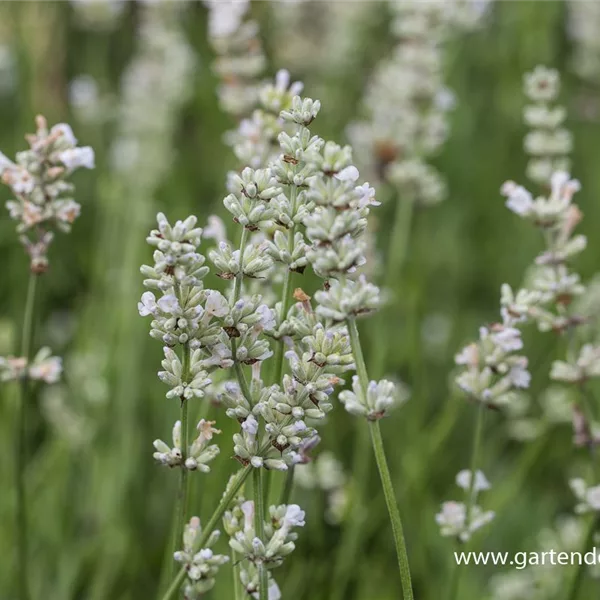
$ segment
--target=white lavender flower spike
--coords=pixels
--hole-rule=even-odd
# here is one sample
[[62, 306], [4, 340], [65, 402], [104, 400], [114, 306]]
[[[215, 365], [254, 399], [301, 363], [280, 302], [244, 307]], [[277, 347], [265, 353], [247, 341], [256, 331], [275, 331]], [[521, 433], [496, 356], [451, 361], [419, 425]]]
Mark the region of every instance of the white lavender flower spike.
[[74, 186], [67, 179], [78, 168], [94, 169], [94, 150], [90, 147], [78, 147], [76, 139], [69, 125], [63, 123], [55, 125], [50, 130], [44, 117], [38, 116], [36, 120], [37, 132], [26, 137], [30, 145], [29, 150], [18, 153], [15, 163], [0, 152], [0, 180], [11, 189], [15, 198], [5, 203], [11, 218], [18, 222], [17, 231], [20, 240], [31, 258], [31, 270], [36, 273], [42, 273], [47, 269], [48, 261], [47, 253], [52, 237], [52, 230], [57, 229], [67, 233], [80, 213], [80, 206], [72, 197], [75, 191]]

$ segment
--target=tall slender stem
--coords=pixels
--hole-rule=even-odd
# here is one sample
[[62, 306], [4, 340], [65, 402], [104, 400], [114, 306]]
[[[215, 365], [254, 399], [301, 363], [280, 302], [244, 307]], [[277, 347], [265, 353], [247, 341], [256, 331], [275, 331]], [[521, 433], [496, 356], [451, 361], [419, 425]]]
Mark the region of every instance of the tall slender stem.
[[460, 570], [458, 564], [454, 564], [451, 573], [450, 583], [448, 587], [448, 598], [453, 599], [457, 597], [457, 593], [460, 580]]
[[414, 207], [414, 202], [412, 198], [398, 199], [396, 207], [394, 223], [389, 241], [388, 252], [388, 263], [385, 282], [391, 282], [398, 281], [407, 256], [413, 219]]
[[[369, 426], [372, 445], [381, 481], [390, 519], [397, 555], [404, 600], [414, 600], [410, 570], [400, 513], [396, 499], [386, 457], [380, 428], [379, 421], [369, 421]], [[346, 321], [349, 333], [356, 369], [363, 392], [366, 397], [369, 380], [358, 330], [355, 319], [347, 319]]]
[[[176, 523], [172, 541], [174, 554], [180, 544], [187, 516], [187, 479], [188, 473], [185, 464], [189, 445], [188, 440], [188, 400], [182, 396], [180, 410], [181, 436], [181, 447], [182, 463], [180, 469], [180, 479], [176, 505], [175, 509], [176, 513]], [[185, 383], [189, 377], [190, 349], [187, 343], [183, 346], [182, 365], [182, 379]], [[175, 564], [171, 555], [171, 577], [175, 576]]]
[[15, 484], [17, 496], [17, 524], [18, 580], [19, 600], [29, 600], [28, 575], [28, 537], [27, 514], [27, 499], [25, 479], [25, 474], [28, 458], [28, 443], [27, 439], [28, 413], [30, 402], [30, 384], [28, 372], [33, 353], [33, 342], [35, 333], [34, 322], [34, 314], [38, 275], [30, 272], [26, 300], [21, 342], [21, 355], [26, 361], [26, 368], [20, 382], [20, 399], [18, 409], [18, 418], [15, 464]]
[[356, 366], [356, 370], [363, 392], [366, 392], [369, 383], [369, 379], [359, 334], [355, 318], [350, 318], [346, 321], [349, 334], [354, 361]]
[[[357, 429], [353, 453], [352, 466], [353, 476], [358, 483], [357, 491], [358, 501], [354, 503], [353, 516], [345, 524], [340, 545], [341, 554], [336, 563], [336, 574], [332, 600], [339, 600], [344, 596], [351, 573], [354, 558], [360, 543], [364, 521], [361, 517], [362, 502], [367, 493], [369, 468], [372, 460], [368, 448], [370, 437], [367, 430], [361, 427]], [[396, 198], [394, 223], [390, 234], [387, 254], [388, 258], [385, 283], [396, 283], [400, 280], [409, 247], [414, 208], [414, 203], [411, 198], [403, 200]], [[369, 363], [376, 378], [384, 374], [390, 338], [386, 333], [388, 322], [383, 313], [375, 317], [373, 338], [376, 342], [372, 349], [373, 360]]]
[[[486, 407], [483, 402], [479, 402], [474, 432], [470, 466], [471, 477], [469, 487], [466, 493], [466, 503], [465, 526], [469, 527], [471, 521], [476, 499], [476, 474], [479, 463], [479, 457], [484, 426]], [[462, 570], [457, 563], [453, 566], [452, 585], [449, 590], [449, 600], [455, 600], [460, 597], [459, 593]]]
[[470, 523], [476, 499], [476, 472], [479, 465], [479, 457], [483, 432], [486, 407], [484, 403], [479, 402], [477, 414], [473, 442], [470, 466], [471, 478], [468, 492], [465, 523], [468, 527]]
[[[261, 468], [253, 469], [254, 507], [255, 509], [254, 520], [256, 536], [264, 543], [265, 537], [264, 526], [265, 514], [265, 506], [263, 484], [263, 472]], [[258, 563], [259, 581], [259, 600], [268, 600], [268, 572], [263, 562]]]
[[403, 596], [405, 600], [413, 600], [413, 595], [411, 577], [407, 550], [404, 538], [402, 523], [385, 454], [379, 421], [369, 421], [370, 432], [375, 456], [393, 531], [403, 591]]

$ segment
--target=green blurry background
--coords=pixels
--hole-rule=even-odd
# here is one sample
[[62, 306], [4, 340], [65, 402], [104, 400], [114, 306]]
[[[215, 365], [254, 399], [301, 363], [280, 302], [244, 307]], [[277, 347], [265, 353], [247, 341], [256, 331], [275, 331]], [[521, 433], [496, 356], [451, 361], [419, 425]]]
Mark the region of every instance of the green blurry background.
[[[169, 531], [177, 477], [152, 461], [152, 440], [168, 437], [179, 408], [164, 398], [165, 391], [156, 376], [162, 348], [148, 337], [147, 323], [137, 315], [136, 303], [142, 292], [139, 266], [152, 255], [144, 240], [159, 209], [173, 219], [196, 214], [202, 224], [213, 213], [222, 214], [225, 174], [236, 163], [221, 135], [235, 124], [218, 108], [204, 5], [187, 3], [178, 21], [193, 51], [194, 68], [186, 90], [169, 89], [169, 76], [156, 78], [156, 87], [143, 91], [138, 115], [123, 114], [123, 76], [142, 45], [136, 30], [144, 5], [129, 3], [111, 28], [83, 24], [69, 2], [5, 2], [0, 2], [0, 47], [11, 51], [0, 73], [0, 149], [9, 156], [24, 147], [23, 133], [32, 131], [34, 116], [41, 111], [51, 122], [69, 121], [81, 142], [96, 148], [97, 170], [75, 177], [83, 213], [70, 236], [59, 235], [51, 251], [51, 270], [44, 278], [39, 299], [37, 347], [47, 344], [66, 359], [64, 383], [38, 394], [36, 416], [30, 423], [30, 460], [27, 472], [31, 537], [30, 579], [34, 599], [141, 600], [155, 595]], [[387, 317], [387, 372], [405, 381], [412, 390], [411, 400], [381, 426], [405, 523], [416, 596], [419, 600], [443, 599], [453, 565], [451, 541], [440, 537], [434, 517], [442, 501], [463, 498], [453, 479], [469, 462], [474, 411], [452, 388], [453, 356], [463, 343], [476, 337], [478, 326], [497, 318], [501, 282], [517, 286], [542, 244], [534, 231], [504, 208], [498, 189], [505, 179], [524, 180], [521, 74], [540, 63], [560, 69], [575, 139], [574, 172], [584, 188], [577, 198], [586, 217], [579, 229], [589, 237], [589, 246], [577, 266], [585, 279], [598, 271], [600, 207], [598, 92], [572, 75], [566, 2], [495, 2], [483, 26], [450, 42], [446, 77], [459, 102], [452, 114], [451, 137], [435, 163], [448, 179], [449, 198], [440, 206], [416, 213], [407, 262], [400, 280], [387, 283], [399, 292]], [[374, 463], [366, 479], [354, 480], [351, 474], [358, 421], [337, 407], [322, 431], [322, 449], [330, 450], [343, 464], [348, 477], [346, 520], [334, 525], [324, 520], [324, 493], [296, 488], [293, 499], [307, 509], [307, 522], [294, 553], [276, 575], [286, 599], [397, 600], [400, 596], [393, 542]], [[536, 550], [539, 532], [572, 511], [574, 501], [566, 483], [586, 454], [572, 449], [570, 424], [544, 430], [533, 442], [515, 442], [502, 413], [488, 417], [482, 466], [494, 488], [480, 499], [484, 507], [498, 510], [497, 520], [477, 536], [475, 548], [507, 551]], [[327, 53], [294, 61], [292, 77], [305, 81], [305, 95], [321, 98], [324, 108], [315, 130], [325, 138], [343, 139], [346, 124], [356, 117], [373, 65], [392, 48], [385, 5], [370, 1], [372, 7], [351, 40], [347, 60], [328, 61]], [[14, 598], [15, 544], [12, 468], [17, 391], [3, 384], [0, 399], [0, 599]], [[0, 354], [16, 352], [27, 281], [27, 262], [6, 212], [0, 219]], [[218, 501], [228, 477], [237, 467], [227, 450], [233, 426], [218, 407], [198, 406], [197, 412], [218, 420], [222, 451], [210, 474], [193, 477], [193, 511], [206, 520]], [[550, 362], [564, 351], [564, 341], [532, 331], [524, 339], [532, 364], [534, 401], [547, 387]], [[130, 119], [146, 119], [148, 130], [136, 169], [120, 168], [114, 144]], [[257, 2], [252, 9], [260, 24], [271, 72], [283, 66], [287, 42], [278, 38], [272, 3]], [[92, 117], [69, 101], [69, 83], [82, 74], [93, 77], [98, 87], [98, 105]], [[465, 568], [461, 598], [479, 600], [489, 596], [488, 581], [498, 568]], [[306, 3], [307, 18], [298, 25], [298, 38], [331, 34], [336, 25], [319, 19], [327, 2]], [[375, 212], [377, 245], [386, 249], [394, 205], [386, 202]], [[231, 568], [226, 566], [208, 598], [232, 599]], [[595, 583], [588, 580], [580, 598], [596, 598]], [[364, 337], [376, 345], [368, 320], [363, 323]], [[311, 291], [316, 285], [308, 276], [297, 283]], [[167, 72], [183, 60], [176, 56], [165, 63]], [[7, 188], [0, 189], [2, 203], [9, 198]]]

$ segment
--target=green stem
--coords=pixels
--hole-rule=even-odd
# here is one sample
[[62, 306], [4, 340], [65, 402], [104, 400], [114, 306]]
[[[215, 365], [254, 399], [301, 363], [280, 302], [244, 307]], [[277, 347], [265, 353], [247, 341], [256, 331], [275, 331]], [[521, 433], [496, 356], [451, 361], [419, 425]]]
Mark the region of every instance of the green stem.
[[28, 371], [32, 357], [33, 341], [35, 333], [34, 322], [34, 314], [38, 274], [30, 273], [25, 308], [21, 342], [21, 356], [25, 358], [27, 367], [20, 381], [20, 398], [18, 410], [18, 427], [15, 463], [15, 482], [17, 497], [17, 539], [19, 600], [28, 600], [30, 596], [28, 585], [28, 538], [27, 515], [27, 499], [25, 479], [25, 474], [28, 457], [27, 429], [28, 423], [28, 411], [31, 401]]
[[[254, 520], [256, 536], [264, 543], [265, 542], [264, 521], [266, 517], [263, 484], [263, 469], [253, 469], [254, 507], [255, 509]], [[259, 580], [259, 600], [268, 600], [268, 573], [263, 561], [258, 564]]]
[[232, 357], [234, 362], [234, 369], [242, 394], [247, 401], [252, 405], [252, 395], [249, 387], [241, 364], [237, 359], [237, 342], [236, 338], [231, 338]]
[[[479, 462], [479, 457], [484, 426], [486, 406], [483, 402], [479, 402], [474, 433], [470, 467], [471, 478], [469, 488], [466, 493], [466, 505], [465, 526], [469, 527], [471, 520], [476, 498], [476, 473]], [[454, 600], [460, 597], [458, 593], [459, 591], [462, 571], [456, 564], [453, 576], [452, 586], [450, 590], [449, 600]]]
[[475, 504], [476, 496], [476, 473], [479, 463], [479, 459], [485, 416], [486, 407], [484, 403], [479, 402], [476, 421], [470, 467], [471, 477], [467, 500], [466, 517], [465, 524], [469, 526]]
[[450, 584], [448, 588], [449, 592], [447, 597], [452, 600], [452, 599], [456, 598], [459, 584], [460, 576], [460, 570], [458, 564], [454, 564], [451, 575]]
[[[198, 544], [198, 548], [203, 548], [207, 542], [212, 532], [224, 513], [230, 505], [239, 490], [253, 469], [250, 467], [241, 468], [231, 481], [226, 491], [214, 512], [207, 523], [203, 528], [201, 537]], [[162, 597], [162, 600], [170, 600], [174, 598], [183, 583], [187, 571], [183, 566], [177, 574], [166, 592]]]
[[385, 454], [379, 421], [369, 421], [370, 432], [376, 461], [381, 480], [385, 498], [390, 518], [398, 560], [400, 575], [402, 583], [403, 597], [406, 600], [413, 600], [412, 584], [407, 550], [404, 538], [402, 523]]
[[[582, 581], [583, 581], [586, 567], [585, 562], [583, 560], [577, 567], [575, 574], [569, 585], [568, 593], [565, 596], [565, 600], [576, 600], [578, 597]], [[581, 552], [582, 555], [586, 553], [588, 549], [593, 543], [594, 537], [599, 521], [598, 517], [594, 516], [591, 521]]]
[[295, 465], [291, 465], [286, 472], [286, 476], [284, 486], [281, 495], [279, 505], [283, 504], [287, 505], [290, 500], [293, 488], [295, 468]]
[[[285, 319], [290, 308], [292, 297], [291, 291], [292, 285], [293, 273], [289, 268], [285, 271], [279, 317], [280, 324]], [[277, 342], [274, 364], [274, 382], [280, 384], [283, 374], [284, 341], [282, 339]], [[291, 184], [290, 189], [290, 194], [291, 214], [294, 215], [296, 211], [297, 191], [297, 186]], [[288, 252], [291, 256], [294, 246], [295, 224], [288, 231]]]
[[[389, 514], [397, 555], [404, 600], [414, 600], [408, 556], [404, 538], [402, 522], [387, 462], [380, 428], [379, 421], [369, 421], [369, 426], [372, 445]], [[369, 380], [361, 345], [356, 320], [348, 318], [346, 322], [348, 329], [357, 372], [364, 396], [366, 397], [369, 384]]]
[[238, 560], [237, 554], [235, 550], [231, 550], [231, 557], [233, 576], [234, 600], [244, 600], [239, 571]]
[[[243, 277], [243, 264], [248, 238], [248, 230], [244, 227], [241, 234], [239, 250], [240, 258], [240, 269], [235, 279], [233, 294], [231, 305], [235, 305], [241, 296]], [[237, 338], [231, 337], [232, 358], [234, 362], [234, 368], [242, 393], [250, 404], [252, 396], [249, 389], [243, 369], [237, 358]]]
[[512, 470], [509, 478], [494, 497], [491, 507], [497, 515], [502, 513], [520, 492], [530, 474], [533, 467], [537, 464], [540, 457], [546, 447], [547, 437], [542, 434], [533, 442], [528, 446], [527, 450], [523, 452], [518, 464]]
[[[187, 478], [188, 472], [185, 466], [189, 444], [188, 441], [188, 401], [182, 395], [181, 400], [180, 414], [181, 430], [181, 445], [182, 463], [180, 469], [180, 480], [175, 509], [176, 519], [176, 526], [172, 537], [173, 553], [180, 547], [181, 539], [186, 521], [187, 513]], [[187, 382], [189, 375], [190, 349], [188, 343], [183, 346], [182, 367], [182, 381]], [[171, 573], [172, 578], [175, 574], [175, 564], [171, 555], [170, 559], [172, 564]]]
[[362, 388], [365, 395], [369, 384], [369, 379], [365, 361], [363, 356], [362, 347], [358, 330], [356, 320], [352, 318], [348, 318], [346, 322], [349, 334], [351, 345], [352, 353], [354, 357], [356, 367], [356, 371]]
[[386, 282], [391, 282], [398, 281], [406, 258], [409, 245], [411, 228], [413, 219], [414, 207], [414, 201], [410, 198], [406, 199], [398, 199], [395, 213], [395, 217], [388, 248], [388, 267], [386, 271]]

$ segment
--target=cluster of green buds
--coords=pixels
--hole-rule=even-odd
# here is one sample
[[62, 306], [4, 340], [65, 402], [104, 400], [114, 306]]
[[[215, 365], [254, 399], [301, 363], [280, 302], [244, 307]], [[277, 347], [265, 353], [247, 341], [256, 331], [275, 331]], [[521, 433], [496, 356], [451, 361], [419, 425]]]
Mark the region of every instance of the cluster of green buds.
[[6, 206], [12, 219], [18, 222], [17, 231], [20, 235], [20, 239], [31, 260], [31, 270], [36, 273], [45, 272], [48, 266], [47, 252], [53, 237], [54, 228], [67, 233], [80, 213], [80, 205], [72, 198], [76, 187], [68, 181], [73, 172], [80, 168], [94, 169], [94, 150], [90, 147], [79, 147], [70, 125], [63, 123], [58, 124], [49, 129], [45, 118], [39, 115], [36, 119], [36, 133], [26, 136], [30, 149], [17, 154], [15, 163], [0, 152], [0, 180], [9, 187], [15, 198], [7, 202]]
[[183, 535], [183, 550], [175, 552], [174, 559], [185, 567], [186, 575], [186, 582], [184, 586], [184, 595], [187, 600], [198, 600], [214, 587], [216, 576], [220, 567], [229, 561], [229, 556], [216, 554], [211, 550], [221, 535], [218, 530], [213, 531], [207, 541], [205, 547], [199, 548], [202, 536], [201, 520], [197, 517], [193, 517], [186, 526]]

